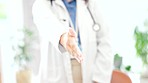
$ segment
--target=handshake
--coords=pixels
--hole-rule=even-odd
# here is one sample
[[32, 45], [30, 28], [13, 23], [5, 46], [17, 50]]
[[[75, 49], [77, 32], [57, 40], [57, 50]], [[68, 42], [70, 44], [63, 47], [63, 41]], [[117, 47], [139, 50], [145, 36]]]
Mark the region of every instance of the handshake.
[[73, 56], [80, 64], [83, 60], [83, 58], [82, 53], [78, 46], [77, 41], [77, 35], [75, 31], [71, 28], [70, 27], [69, 32], [62, 34], [61, 38], [60, 39], [60, 43], [72, 56], [73, 54]]

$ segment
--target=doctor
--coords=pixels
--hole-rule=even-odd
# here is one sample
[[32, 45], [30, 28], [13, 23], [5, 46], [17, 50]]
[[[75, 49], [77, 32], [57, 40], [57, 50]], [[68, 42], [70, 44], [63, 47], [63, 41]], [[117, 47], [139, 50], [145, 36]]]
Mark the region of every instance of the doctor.
[[110, 83], [112, 73], [113, 59], [113, 55], [112, 55], [108, 28], [103, 18], [100, 5], [99, 0], [44, 0], [36, 0], [33, 6], [33, 18], [36, 25], [39, 31], [40, 38], [41, 42], [41, 59], [40, 64], [39, 75], [41, 80], [40, 83]]

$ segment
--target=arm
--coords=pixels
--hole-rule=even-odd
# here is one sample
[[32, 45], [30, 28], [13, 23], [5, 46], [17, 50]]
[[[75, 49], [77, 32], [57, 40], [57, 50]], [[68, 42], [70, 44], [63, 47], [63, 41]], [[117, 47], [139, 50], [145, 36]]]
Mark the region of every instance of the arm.
[[32, 11], [34, 23], [35, 23], [39, 31], [40, 36], [47, 41], [51, 42], [56, 49], [59, 50], [59, 43], [61, 35], [68, 32], [69, 27], [64, 26], [52, 12], [49, 7], [51, 6], [47, 6], [50, 4], [47, 5], [43, 0], [36, 0], [36, 2], [34, 3]]
[[89, 0], [88, 6], [90, 9], [90, 10], [94, 17], [95, 22], [99, 24], [100, 24], [101, 27], [99, 31], [95, 33], [97, 33], [97, 54], [95, 62], [95, 66], [93, 70], [93, 76], [92, 81], [93, 79], [94, 83], [110, 83], [112, 71], [113, 63], [113, 57], [112, 53], [111, 48], [109, 33], [109, 29], [105, 22], [104, 21], [102, 12], [99, 0]]
[[[42, 0], [38, 0], [34, 3], [33, 8], [33, 13], [34, 21], [37, 26], [38, 29], [41, 36], [44, 40], [45, 42], [45, 40], [51, 42], [56, 49], [60, 51], [58, 52], [62, 52], [63, 49], [65, 49], [76, 58], [78, 62], [81, 62], [83, 59], [82, 54], [79, 48], [78, 47], [76, 40], [77, 38], [75, 37], [77, 37], [74, 30], [70, 29], [70, 27], [68, 27], [61, 23], [58, 19], [52, 12], [49, 7], [50, 7], [49, 4], [44, 4], [47, 3]], [[59, 46], [61, 47], [65, 47], [61, 50], [59, 48]]]

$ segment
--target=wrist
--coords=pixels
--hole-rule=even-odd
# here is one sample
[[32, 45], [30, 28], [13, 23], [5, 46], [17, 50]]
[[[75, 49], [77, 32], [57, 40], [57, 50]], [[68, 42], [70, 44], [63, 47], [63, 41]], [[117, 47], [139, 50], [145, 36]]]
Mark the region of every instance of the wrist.
[[66, 48], [67, 36], [68, 33], [63, 33], [60, 38], [60, 44], [65, 48]]

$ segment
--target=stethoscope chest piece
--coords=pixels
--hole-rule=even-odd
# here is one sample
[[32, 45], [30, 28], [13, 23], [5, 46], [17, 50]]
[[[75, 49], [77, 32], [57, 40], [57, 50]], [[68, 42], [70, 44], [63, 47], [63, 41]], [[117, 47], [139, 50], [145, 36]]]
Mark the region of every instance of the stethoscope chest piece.
[[95, 32], [98, 32], [100, 29], [100, 25], [98, 24], [94, 24], [93, 27], [92, 27]]

